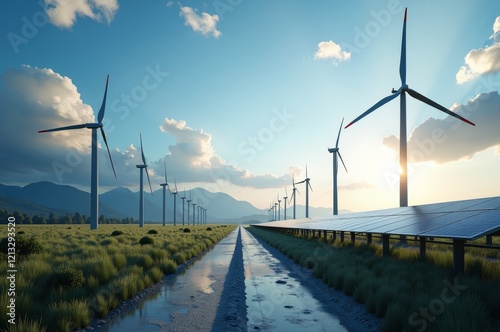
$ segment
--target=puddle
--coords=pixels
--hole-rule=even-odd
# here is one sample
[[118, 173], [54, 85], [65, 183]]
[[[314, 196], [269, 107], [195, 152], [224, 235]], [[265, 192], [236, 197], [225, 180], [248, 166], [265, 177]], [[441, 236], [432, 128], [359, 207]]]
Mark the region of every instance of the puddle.
[[107, 327], [100, 330], [104, 332], [112, 332], [161, 331], [167, 323], [172, 321], [172, 316], [186, 315], [193, 309], [197, 307], [196, 302], [197, 297], [205, 295], [209, 296], [215, 291], [212, 287], [215, 280], [214, 275], [226, 274], [233, 254], [238, 232], [238, 230], [235, 230], [217, 244], [214, 248], [192, 264], [189, 268], [182, 273], [178, 275], [175, 279], [165, 283], [159, 292], [147, 298], [134, 309], [123, 314], [118, 317]]
[[242, 227], [243, 256], [245, 271], [245, 280], [247, 304], [248, 331], [349, 331], [341, 325], [338, 317], [328, 311], [328, 306], [319, 302], [307, 288], [303, 287], [297, 274], [289, 270], [277, 259], [259, 243], [257, 239]]

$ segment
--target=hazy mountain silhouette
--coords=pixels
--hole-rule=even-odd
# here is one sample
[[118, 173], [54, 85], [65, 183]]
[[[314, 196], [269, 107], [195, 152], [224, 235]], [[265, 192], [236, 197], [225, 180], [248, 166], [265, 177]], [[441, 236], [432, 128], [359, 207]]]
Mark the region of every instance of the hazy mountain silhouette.
[[[0, 208], [6, 209], [11, 212], [15, 210], [31, 215], [38, 214], [45, 216], [52, 212], [60, 215], [67, 212], [73, 213], [78, 212], [89, 216], [90, 197], [89, 193], [67, 185], [60, 185], [49, 182], [38, 182], [23, 187], [0, 185]], [[268, 209], [258, 209], [248, 202], [237, 200], [225, 193], [213, 193], [201, 188], [196, 188], [186, 192], [185, 211], [185, 222], [187, 222], [187, 200], [190, 196], [192, 201], [205, 207], [208, 214], [208, 222], [240, 223], [268, 222]], [[107, 217], [120, 218], [130, 217], [137, 220], [139, 211], [139, 192], [133, 192], [127, 188], [120, 187], [99, 195], [99, 214], [103, 214]], [[162, 222], [162, 208], [163, 194], [161, 188], [152, 194], [146, 191], [144, 195], [145, 207], [145, 220], [151, 222]], [[167, 210], [166, 220], [170, 225], [173, 221], [173, 197], [167, 190], [166, 195], [166, 204]], [[177, 195], [177, 223], [182, 224], [182, 198], [185, 191], [180, 191]], [[324, 216], [332, 213], [330, 208], [316, 208], [310, 207], [310, 216]], [[296, 217], [302, 219], [305, 215], [305, 206], [297, 205], [296, 210]], [[287, 206], [287, 219], [291, 219], [293, 214], [292, 208]], [[189, 219], [192, 223], [193, 211], [191, 206]], [[281, 210], [281, 220], [285, 215]]]

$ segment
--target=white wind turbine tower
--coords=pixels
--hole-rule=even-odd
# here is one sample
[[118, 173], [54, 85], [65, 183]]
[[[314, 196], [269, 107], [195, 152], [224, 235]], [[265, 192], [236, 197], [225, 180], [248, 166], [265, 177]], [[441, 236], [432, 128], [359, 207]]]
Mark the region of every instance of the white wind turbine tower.
[[163, 205], [162, 216], [163, 226], [166, 226], [166, 188], [168, 188], [170, 193], [170, 189], [168, 184], [167, 177], [166, 162], [164, 162], [165, 176], [165, 183], [160, 184], [160, 185], [163, 189]]
[[337, 154], [340, 159], [347, 173], [347, 169], [344, 163], [340, 153], [338, 145], [342, 126], [344, 119], [342, 119], [337, 138], [335, 148], [328, 148], [328, 151], [333, 154], [333, 215], [338, 215], [338, 196], [337, 179], [338, 167]]
[[278, 207], [278, 220], [279, 222], [281, 215], [280, 217], [281, 207], [281, 201], [279, 197], [279, 191], [277, 195]]
[[295, 185], [294, 178], [294, 176], [292, 176], [292, 185], [293, 183], [292, 195], [290, 199], [290, 201], [293, 197], [293, 219], [296, 219], [296, 192], [298, 192], [298, 190]]
[[285, 196], [283, 197], [284, 205], [284, 220], [286, 220], [286, 216], [287, 202], [288, 196], [286, 186], [285, 188]]
[[382, 99], [366, 111], [351, 122], [344, 128], [347, 128], [353, 124], [378, 108], [399, 96], [400, 96], [400, 150], [399, 154], [400, 160], [400, 206], [404, 207], [408, 206], [407, 171], [407, 141], [406, 118], [406, 93], [407, 93], [414, 98], [423, 102], [449, 115], [459, 119], [474, 126], [475, 124], [433, 101], [414, 90], [410, 89], [406, 83], [406, 31], [407, 9], [405, 9], [402, 37], [400, 65], [399, 70], [401, 81], [401, 87], [397, 90], [392, 89], [392, 94]]
[[178, 193], [176, 182], [175, 178], [174, 177], [174, 182], [175, 186], [174, 187], [174, 191], [171, 191], [171, 195], [175, 196], [174, 197], [174, 202], [173, 215], [174, 213], [173, 222], [174, 226], [176, 226], [176, 197]]
[[185, 205], [186, 193], [184, 189], [184, 194], [185, 195], [181, 196], [182, 204], [182, 224], [184, 227], [185, 223], [185, 207], [184, 203]]
[[306, 205], [305, 209], [306, 217], [307, 219], [309, 216], [309, 199], [308, 194], [309, 188], [310, 188], [312, 192], [312, 187], [310, 184], [310, 179], [307, 174], [307, 164], [306, 167], [306, 177], [304, 180], [297, 183], [296, 184], [306, 183]]
[[193, 211], [193, 225], [196, 225], [196, 208], [197, 204], [196, 203], [192, 203]]
[[147, 170], [147, 166], [143, 150], [142, 138], [142, 134], [140, 134], [141, 154], [143, 164], [135, 166], [140, 169], [140, 192], [139, 213], [139, 225], [140, 227], [144, 227], [144, 200], [143, 179], [143, 172], [145, 169], [150, 188], [151, 194], [153, 194], [150, 180], [149, 175]]
[[187, 220], [188, 226], [190, 223], [189, 224], [190, 216], [190, 202], [192, 201], [191, 194], [192, 190], [190, 188], [190, 195], [188, 201], [187, 199], [188, 207], [188, 211], [187, 218], [188, 216]]
[[96, 123], [88, 123], [68, 126], [45, 130], [40, 130], [39, 133], [51, 132], [86, 128], [92, 130], [91, 135], [91, 182], [90, 215], [90, 227], [92, 231], [98, 228], [98, 218], [99, 216], [98, 211], [99, 207], [98, 194], [98, 169], [97, 165], [98, 159], [97, 151], [98, 147], [97, 136], [97, 129], [100, 129], [108, 153], [115, 178], [116, 178], [116, 174], [103, 126], [102, 122], [104, 118], [107, 94], [109, 75], [107, 75], [105, 90], [101, 107], [98, 114]]

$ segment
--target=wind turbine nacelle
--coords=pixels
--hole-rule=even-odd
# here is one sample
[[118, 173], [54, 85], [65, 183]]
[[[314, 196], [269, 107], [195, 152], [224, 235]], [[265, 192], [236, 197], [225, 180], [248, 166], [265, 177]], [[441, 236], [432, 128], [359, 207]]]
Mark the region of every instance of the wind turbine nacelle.
[[336, 148], [328, 148], [328, 152], [333, 153], [338, 151], [340, 149]]
[[137, 168], [147, 168], [147, 165], [136, 165]]

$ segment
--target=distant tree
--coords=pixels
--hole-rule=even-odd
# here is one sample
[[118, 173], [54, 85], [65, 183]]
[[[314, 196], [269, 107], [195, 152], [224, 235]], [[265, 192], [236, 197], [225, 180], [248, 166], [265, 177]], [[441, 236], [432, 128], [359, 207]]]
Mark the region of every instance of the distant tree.
[[46, 224], [46, 222], [45, 218], [40, 216], [38, 214], [32, 217], [32, 219], [34, 224]]
[[66, 214], [66, 215], [60, 218], [60, 224], [72, 224], [73, 222], [73, 220], [71, 214], [67, 213]]
[[52, 212], [49, 215], [49, 220], [48, 218], [47, 223], [52, 224], [57, 224], [58, 222], [56, 215]]
[[99, 224], [106, 224], [106, 222], [107, 222], [105, 217], [102, 213], [101, 216], [99, 218]]
[[82, 215], [78, 212], [76, 212], [73, 217], [73, 222], [76, 224], [84, 224], [85, 222], [85, 220]]
[[16, 220], [16, 224], [23, 224], [24, 218], [24, 216], [18, 211], [14, 211], [13, 216]]
[[27, 215], [26, 216], [24, 219], [23, 223], [26, 224], [33, 224], [33, 221], [31, 217]]

